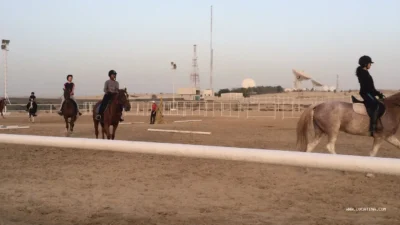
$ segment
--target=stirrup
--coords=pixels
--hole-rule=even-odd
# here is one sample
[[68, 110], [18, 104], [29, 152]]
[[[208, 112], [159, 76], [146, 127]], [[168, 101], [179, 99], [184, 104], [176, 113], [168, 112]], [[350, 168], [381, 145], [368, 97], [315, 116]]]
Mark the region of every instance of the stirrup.
[[101, 115], [97, 114], [99, 115], [96, 115], [95, 119], [99, 121], [101, 120]]

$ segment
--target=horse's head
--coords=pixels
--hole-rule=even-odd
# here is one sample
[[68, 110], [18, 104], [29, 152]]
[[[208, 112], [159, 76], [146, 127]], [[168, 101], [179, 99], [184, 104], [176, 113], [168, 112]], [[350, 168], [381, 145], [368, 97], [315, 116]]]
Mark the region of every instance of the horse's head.
[[118, 98], [118, 103], [122, 105], [123, 105], [123, 106], [125, 110], [126, 111], [130, 111], [131, 106], [129, 100], [129, 95], [126, 88], [122, 89], [119, 89]]
[[65, 100], [71, 99], [70, 98], [70, 91], [66, 89], [64, 89], [64, 94], [63, 95]]
[[7, 102], [5, 98], [1, 98], [0, 101], [0, 107], [5, 107], [7, 104]]

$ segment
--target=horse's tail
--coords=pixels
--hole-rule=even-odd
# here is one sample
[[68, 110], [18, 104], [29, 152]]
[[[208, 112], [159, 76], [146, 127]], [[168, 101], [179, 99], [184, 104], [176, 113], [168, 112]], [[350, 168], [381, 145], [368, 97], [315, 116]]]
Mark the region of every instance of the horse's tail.
[[314, 107], [315, 109], [316, 104], [314, 104], [305, 109], [305, 110], [300, 117], [298, 121], [296, 130], [297, 136], [297, 140], [296, 147], [298, 150], [305, 151], [307, 151], [309, 126], [312, 125], [313, 121]]

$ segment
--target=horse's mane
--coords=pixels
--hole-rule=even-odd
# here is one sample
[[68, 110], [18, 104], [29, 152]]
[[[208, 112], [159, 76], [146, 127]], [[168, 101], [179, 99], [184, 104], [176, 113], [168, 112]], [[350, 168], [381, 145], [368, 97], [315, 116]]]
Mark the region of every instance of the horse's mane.
[[400, 92], [398, 92], [394, 94], [386, 98], [385, 98], [384, 102], [389, 104], [400, 105]]

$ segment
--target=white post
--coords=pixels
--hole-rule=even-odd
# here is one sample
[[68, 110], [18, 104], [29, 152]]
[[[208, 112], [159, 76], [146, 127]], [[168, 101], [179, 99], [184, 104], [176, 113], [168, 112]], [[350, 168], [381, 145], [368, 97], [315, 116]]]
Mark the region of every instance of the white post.
[[230, 108], [230, 118], [232, 115], [232, 105], [230, 100], [229, 104]]
[[213, 112], [213, 117], [215, 117], [215, 111], [214, 102], [215, 104], [214, 100], [212, 104], [213, 108], [212, 106]]
[[173, 62], [171, 62], [172, 70], [173, 70], [172, 81], [173, 85], [172, 83], [173, 87], [173, 96], [172, 109], [175, 109], [175, 90], [174, 86], [175, 78], [176, 64]]

